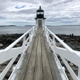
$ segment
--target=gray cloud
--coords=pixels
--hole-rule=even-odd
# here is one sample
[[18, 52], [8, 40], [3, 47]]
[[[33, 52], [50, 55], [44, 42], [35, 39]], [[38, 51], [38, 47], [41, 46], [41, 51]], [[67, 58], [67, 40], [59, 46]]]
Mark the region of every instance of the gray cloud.
[[[2, 20], [3, 22], [7, 22], [9, 21], [10, 23], [10, 20], [14, 22], [14, 21], [16, 22], [21, 21], [19, 22], [23, 21], [21, 22], [25, 21], [23, 22], [28, 21], [33, 21], [34, 23], [34, 19], [36, 12], [36, 11], [40, 5], [41, 5], [45, 12], [45, 15], [47, 19], [46, 18], [46, 22], [53, 22], [58, 23], [58, 22], [62, 24], [63, 23], [67, 24], [68, 22], [68, 24], [74, 22], [75, 20], [76, 24], [80, 22], [80, 3], [79, 5], [80, 1], [78, 0], [31, 0], [33, 1], [29, 0], [3, 0], [5, 1], [1, 0], [0, 1], [0, 21]], [[25, 7], [21, 8], [20, 7], [22, 6], [25, 5]], [[15, 8], [17, 6], [20, 8]]]
[[[36, 10], [37, 9], [26, 9], [28, 10], [23, 10], [16, 12], [19, 13], [30, 14], [32, 14], [34, 15], [35, 14]], [[34, 13], [34, 14], [33, 14], [33, 13]]]
[[[36, 4], [38, 2], [35, 0], [16, 0], [19, 2], [31, 3]], [[11, 0], [15, 2], [17, 1], [15, 0]]]
[[54, 1], [52, 0], [42, 0], [45, 4], [48, 3], [52, 3]]

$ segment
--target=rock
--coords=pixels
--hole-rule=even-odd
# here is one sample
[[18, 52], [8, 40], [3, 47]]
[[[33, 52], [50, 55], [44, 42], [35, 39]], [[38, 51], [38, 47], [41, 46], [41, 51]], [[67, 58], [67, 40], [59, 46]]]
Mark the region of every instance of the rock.
[[5, 79], [9, 80], [7, 79], [10, 77], [11, 71], [10, 71], [6, 74]]
[[16, 47], [20, 47], [21, 45], [20, 44], [16, 44], [15, 48]]
[[69, 63], [71, 67], [72, 66], [75, 65], [73, 63]]
[[49, 34], [50, 38], [53, 39], [53, 35], [51, 34]]
[[10, 44], [14, 41], [10, 38], [9, 38], [6, 40], [6, 44]]
[[60, 43], [56, 42], [56, 46], [64, 48]]
[[3, 47], [3, 44], [0, 43], [0, 47]]

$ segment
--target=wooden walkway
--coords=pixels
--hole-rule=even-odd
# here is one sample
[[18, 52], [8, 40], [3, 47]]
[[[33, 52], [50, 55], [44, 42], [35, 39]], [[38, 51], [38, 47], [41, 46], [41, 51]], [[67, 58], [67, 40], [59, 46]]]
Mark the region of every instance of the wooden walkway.
[[43, 31], [41, 27], [39, 27], [37, 31], [36, 35], [33, 40], [30, 46], [24, 59], [22, 67], [19, 72], [19, 73], [16, 78], [16, 80], [62, 80], [58, 70], [56, 64], [54, 60], [54, 58], [50, 49], [49, 48], [48, 44], [45, 37], [44, 36]]

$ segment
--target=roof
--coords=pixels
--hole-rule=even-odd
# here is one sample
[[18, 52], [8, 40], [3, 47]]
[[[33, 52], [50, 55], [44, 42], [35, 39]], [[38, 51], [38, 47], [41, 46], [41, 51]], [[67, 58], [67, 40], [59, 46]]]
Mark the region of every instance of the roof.
[[39, 10], [38, 8], [37, 12], [43, 12], [45, 11], [41, 9], [41, 6], [39, 6]]

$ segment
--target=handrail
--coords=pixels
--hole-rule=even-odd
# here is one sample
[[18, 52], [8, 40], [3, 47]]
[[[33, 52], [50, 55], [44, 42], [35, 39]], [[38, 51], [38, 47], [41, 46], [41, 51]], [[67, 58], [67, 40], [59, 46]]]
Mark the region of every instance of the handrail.
[[[69, 79], [66, 74], [65, 71], [64, 67], [65, 68], [66, 65], [66, 67], [73, 79], [74, 80], [80, 80], [80, 51], [76, 51], [71, 48], [58, 37], [45, 26], [43, 26], [43, 30], [46, 37], [47, 41], [48, 42], [50, 47], [53, 52], [54, 58], [60, 73], [62, 78], [62, 80], [69, 80]], [[37, 28], [38, 27], [33, 27], [25, 33], [10, 45], [6, 48], [1, 50], [0, 51], [0, 64], [4, 63], [6, 61], [10, 60], [10, 61], [5, 68], [0, 74], [0, 80], [3, 80], [4, 77], [7, 73], [14, 62], [20, 53], [21, 55], [20, 59], [19, 59], [17, 64], [15, 66], [8, 80], [14, 80], [18, 72], [17, 72], [21, 65], [25, 54], [25, 52], [30, 44], [34, 35], [35, 35]], [[72, 68], [69, 64], [68, 61], [69, 61], [74, 64], [78, 67], [78, 75], [76, 75]], [[23, 44], [21, 45], [23, 46], [17, 47], [14, 48], [15, 45], [19, 42], [20, 42], [21, 39]], [[63, 46], [65, 47], [63, 48], [56, 46], [56, 40], [60, 43], [61, 43], [62, 47]], [[57, 54], [59, 55], [62, 60], [65, 66], [63, 66], [60, 62], [60, 60], [58, 58]], [[28, 35], [30, 36], [28, 36], [26, 40], [26, 37]]]
[[15, 41], [4, 50], [8, 50], [18, 43], [23, 37], [31, 31], [32, 31], [33, 27], [25, 33]]
[[[62, 79], [64, 80], [69, 80], [67, 76], [66, 75], [65, 71], [63, 71], [62, 67], [64, 67], [60, 64], [59, 64], [60, 62], [57, 56], [57, 54], [60, 56], [65, 65], [73, 79], [74, 80], [80, 80], [80, 51], [76, 51], [71, 48], [58, 37], [45, 26], [44, 27], [44, 32], [47, 39], [47, 43], [48, 42], [50, 47], [53, 52], [53, 53], [55, 56], [55, 60], [57, 64], [58, 67], [59, 66], [61, 67], [60, 72], [62, 74], [62, 72], [65, 77], [65, 78]], [[72, 68], [72, 66], [71, 68], [67, 61], [69, 61], [74, 64], [78, 67], [78, 76], [76, 75]], [[56, 43], [55, 38], [63, 47], [64, 45], [64, 48], [58, 47], [57, 48]], [[51, 34], [52, 38], [50, 36]], [[59, 63], [57, 63], [57, 62], [58, 62]], [[62, 76], [62, 77], [63, 77], [64, 76]]]
[[73, 52], [73, 49], [70, 47], [65, 43], [58, 37], [46, 27], [46, 30], [54, 36], [65, 48], [70, 51]]
[[[34, 36], [37, 29], [35, 26], [33, 27], [25, 33], [15, 41], [10, 45], [6, 48], [1, 50], [0, 51], [0, 64], [4, 63], [6, 61], [10, 60], [10, 61], [5, 68], [0, 74], [0, 80], [3, 80], [4, 77], [9, 70], [13, 63], [15, 61], [19, 54], [21, 54], [21, 56], [17, 64], [16, 65], [14, 70], [13, 70], [11, 75], [9, 79], [7, 80], [12, 80], [12, 76], [13, 77], [12, 75], [13, 75], [17, 76], [15, 74], [16, 69], [20, 69], [19, 68], [22, 63], [22, 60], [24, 56], [22, 55], [25, 55], [25, 52], [30, 44], [32, 40], [33, 36]], [[14, 47], [21, 39], [22, 41], [22, 46], [18, 47]], [[26, 40], [26, 37], [28, 35], [30, 36], [28, 36]], [[26, 44], [27, 44], [27, 45], [26, 46]], [[15, 79], [13, 79], [13, 80], [14, 80]]]

